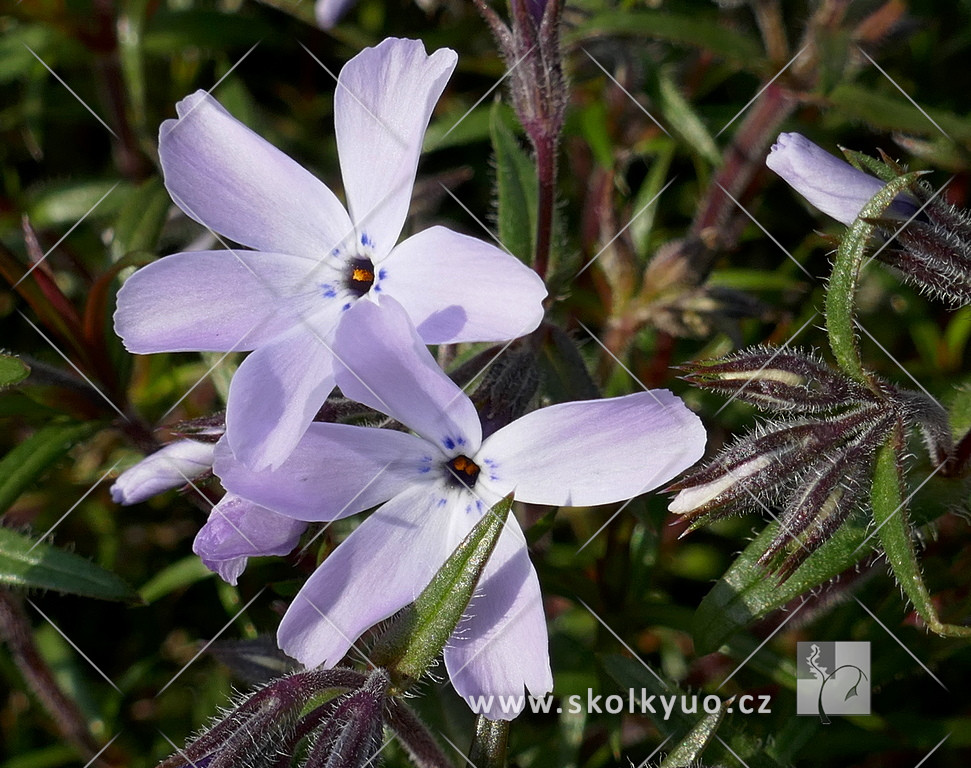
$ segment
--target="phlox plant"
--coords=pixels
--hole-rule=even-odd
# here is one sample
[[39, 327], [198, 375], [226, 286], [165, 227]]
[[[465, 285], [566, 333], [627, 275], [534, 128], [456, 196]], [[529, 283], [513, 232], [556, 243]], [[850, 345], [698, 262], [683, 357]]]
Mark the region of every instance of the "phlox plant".
[[123, 2], [15, 4], [0, 15], [0, 171], [0, 679], [0, 760], [4, 765], [175, 768], [549, 767], [966, 765], [968, 601], [967, 523], [971, 444], [971, 216], [968, 203], [969, 111], [957, 74], [967, 69], [970, 10], [956, 3], [611, 2], [604, 0], [335, 0], [135, 0]]

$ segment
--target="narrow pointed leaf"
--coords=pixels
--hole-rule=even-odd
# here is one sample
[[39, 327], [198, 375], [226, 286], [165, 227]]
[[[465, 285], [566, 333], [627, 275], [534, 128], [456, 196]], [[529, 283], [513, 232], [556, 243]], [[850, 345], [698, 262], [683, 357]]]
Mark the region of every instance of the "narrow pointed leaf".
[[949, 636], [971, 636], [971, 627], [944, 624], [939, 618], [931, 596], [923, 579], [913, 543], [913, 533], [901, 487], [901, 476], [897, 460], [897, 446], [903, 445], [903, 435], [892, 436], [877, 453], [871, 497], [874, 521], [877, 526], [877, 536], [886, 554], [892, 573], [922, 619], [932, 631]]
[[101, 425], [90, 422], [79, 424], [54, 424], [41, 428], [30, 437], [14, 448], [0, 460], [0, 512], [4, 511], [52, 464], [76, 444], [95, 432]]
[[703, 654], [715, 651], [733, 635], [758, 620], [841, 573], [870, 553], [869, 547], [858, 548], [866, 536], [865, 523], [857, 518], [852, 518], [842, 526], [785, 581], [781, 584], [757, 563], [779, 532], [779, 523], [771, 523], [746, 548], [702, 601], [695, 615], [695, 641], [698, 652]]
[[156, 177], [148, 180], [135, 189], [127, 196], [115, 221], [111, 248], [112, 256], [116, 260], [133, 251], [150, 251], [155, 249], [169, 210], [172, 205], [170, 198], [160, 179]]
[[0, 583], [9, 586], [22, 588], [45, 589], [107, 600], [139, 602], [138, 595], [129, 585], [112, 573], [78, 555], [41, 543], [10, 529], [0, 527]]
[[700, 759], [701, 755], [713, 738], [720, 723], [724, 716], [724, 707], [713, 713], [707, 715], [693, 727], [689, 733], [684, 737], [675, 749], [668, 754], [661, 764], [660, 768], [682, 768], [693, 764]]
[[375, 664], [388, 668], [396, 685], [405, 689], [416, 682], [442, 651], [465, 612], [488, 560], [497, 544], [512, 504], [512, 496], [499, 502], [485, 515], [449, 557], [414, 603], [402, 611], [392, 625], [378, 641], [371, 656]]
[[535, 167], [532, 160], [520, 144], [505, 118], [505, 114], [497, 102], [490, 113], [490, 129], [496, 162], [497, 210], [498, 238], [515, 256], [528, 263], [533, 252], [536, 222], [538, 184]]
[[624, 9], [607, 11], [595, 14], [586, 20], [565, 38], [564, 43], [568, 45], [615, 35], [646, 37], [694, 46], [746, 68], [757, 67], [765, 58], [755, 41], [733, 30], [713, 14], [678, 14], [654, 11], [636, 11]]

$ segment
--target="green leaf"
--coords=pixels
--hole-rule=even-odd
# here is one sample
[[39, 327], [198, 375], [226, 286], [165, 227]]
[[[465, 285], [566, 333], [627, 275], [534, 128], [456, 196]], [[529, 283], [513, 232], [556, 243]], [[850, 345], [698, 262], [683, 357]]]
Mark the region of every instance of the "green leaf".
[[890, 437], [877, 453], [871, 496], [871, 502], [877, 535], [885, 553], [893, 574], [903, 591], [931, 630], [943, 635], [964, 637], [971, 636], [971, 627], [967, 627], [945, 624], [941, 621], [922, 576], [913, 543], [913, 535], [905, 500], [902, 491], [902, 476], [897, 457], [898, 451], [903, 450], [904, 438], [898, 427], [898, 432]]
[[190, 555], [161, 570], [138, 590], [141, 600], [148, 604], [197, 582], [213, 576], [213, 572], [206, 567], [198, 556]]
[[37, 230], [57, 226], [72, 226], [87, 215], [86, 222], [116, 214], [126, 199], [130, 189], [127, 184], [111, 181], [92, 180], [86, 181], [48, 184], [31, 196], [27, 210], [31, 225]]
[[610, 133], [611, 118], [608, 114], [607, 104], [603, 101], [594, 101], [578, 110], [577, 121], [579, 130], [600, 167], [608, 171], [612, 170], [615, 164], [613, 143]]
[[11, 587], [46, 589], [108, 600], [139, 602], [138, 594], [116, 575], [75, 554], [57, 549], [43, 542], [39, 542], [7, 528], [0, 527], [0, 583]]
[[26, 488], [30, 486], [46, 469], [77, 443], [97, 431], [101, 426], [95, 422], [79, 424], [53, 424], [42, 428], [13, 449], [0, 460], [0, 512], [6, 511]]
[[17, 357], [8, 355], [0, 354], [0, 390], [14, 385], [26, 379], [30, 372], [30, 368]]
[[666, 124], [685, 144], [715, 167], [722, 165], [722, 156], [711, 134], [697, 114], [693, 107], [681, 93], [678, 86], [665, 70], [651, 70], [654, 74], [650, 81], [651, 94], [657, 103]]
[[114, 261], [133, 251], [154, 251], [171, 204], [169, 196], [160, 178], [154, 177], [145, 182], [128, 194], [115, 222], [111, 250]]
[[745, 68], [764, 62], [765, 58], [760, 46], [755, 40], [738, 34], [714, 16], [663, 13], [654, 11], [640, 11], [616, 10], [595, 14], [577, 27], [576, 31], [564, 35], [564, 44], [568, 47], [582, 43], [587, 40], [619, 35], [651, 38], [698, 47]]
[[[634, 217], [631, 221], [630, 228], [631, 237], [639, 256], [645, 258], [652, 252], [651, 235], [654, 229], [654, 224], [661, 206], [658, 197], [668, 180], [669, 171], [676, 152], [676, 143], [664, 136], [664, 140], [656, 156], [649, 159], [650, 166], [646, 178], [638, 191], [632, 205]], [[712, 277], [721, 273], [716, 271]], [[764, 271], [760, 270], [760, 275], [764, 275]]]
[[829, 340], [835, 358], [841, 369], [852, 378], [863, 383], [869, 383], [869, 377], [862, 364], [854, 324], [856, 287], [860, 271], [864, 263], [868, 242], [876, 227], [865, 219], [879, 219], [897, 196], [911, 186], [922, 173], [914, 172], [893, 179], [863, 206], [856, 220], [846, 233], [838, 247], [826, 296], [826, 321]]
[[526, 263], [530, 261], [534, 247], [536, 224], [538, 185], [535, 167], [527, 152], [521, 146], [515, 134], [496, 104], [491, 111], [490, 128], [496, 161], [499, 239], [512, 253]]
[[75, 747], [65, 744], [37, 749], [18, 756], [10, 757], [5, 764], [5, 768], [55, 768], [66, 765], [76, 765], [78, 760], [78, 753]]
[[462, 618], [473, 595], [482, 573], [502, 533], [512, 502], [510, 495], [499, 502], [480, 520], [463, 541], [449, 557], [414, 603], [403, 611], [398, 618], [379, 639], [371, 655], [375, 664], [389, 669], [397, 687], [406, 688], [418, 681], [426, 669], [436, 660]]
[[282, 39], [280, 28], [258, 16], [224, 12], [200, 8], [170, 11], [163, 8], [154, 14], [144, 34], [143, 45], [145, 52], [170, 59], [174, 51], [184, 51], [196, 46], [210, 51], [223, 51], [238, 47], [241, 53], [258, 41], [265, 46], [273, 45]]
[[824, 583], [853, 565], [870, 552], [867, 548], [858, 550], [866, 535], [864, 522], [854, 517], [841, 527], [784, 582], [780, 584], [757, 562], [778, 533], [779, 523], [769, 524], [745, 549], [702, 601], [695, 614], [694, 637], [698, 653], [705, 654], [715, 651], [737, 632], [791, 601]]
[[911, 103], [901, 96], [886, 95], [872, 88], [857, 85], [846, 84], [836, 87], [827, 97], [835, 112], [845, 119], [863, 121], [874, 127], [902, 132], [908, 134], [940, 136], [942, 129], [952, 140], [966, 145], [971, 143], [971, 122], [941, 110], [930, 109], [926, 110]]
[[498, 103], [492, 110], [474, 109], [470, 112], [465, 107], [445, 113], [430, 124], [423, 141], [423, 153], [488, 141], [490, 137], [491, 116], [493, 110], [505, 112], [511, 118], [513, 114], [510, 107]]
[[707, 715], [693, 727], [690, 731], [666, 757], [661, 764], [660, 768], [684, 768], [691, 765], [700, 758], [702, 753], [711, 741], [720, 723], [724, 716], [725, 710], [721, 708], [715, 712]]

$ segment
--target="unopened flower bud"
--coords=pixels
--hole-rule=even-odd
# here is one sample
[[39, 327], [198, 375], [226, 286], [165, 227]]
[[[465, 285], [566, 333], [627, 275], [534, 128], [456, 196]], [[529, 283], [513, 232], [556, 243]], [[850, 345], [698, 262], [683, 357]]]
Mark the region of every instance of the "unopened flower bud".
[[560, 26], [564, 0], [511, 0], [510, 5], [511, 24], [507, 26], [484, 0], [477, 0], [477, 6], [491, 28], [501, 54], [509, 68], [508, 86], [517, 117], [536, 149], [555, 146], [558, 140], [568, 99], [560, 49]]
[[481, 418], [483, 439], [522, 416], [526, 412], [538, 389], [540, 378], [535, 353], [526, 344], [511, 346], [489, 366], [480, 385], [476, 389], [471, 398]]
[[361, 687], [341, 699], [320, 731], [315, 744], [304, 764], [304, 768], [362, 768], [373, 765], [373, 759], [381, 747], [385, 718], [385, 709], [390, 680], [384, 669], [376, 668]]
[[[824, 213], [848, 226], [852, 224], [865, 204], [884, 187], [885, 183], [827, 152], [798, 133], [781, 133], [766, 160], [766, 165], [780, 176], [812, 205]], [[887, 216], [906, 220], [916, 213], [918, 207], [912, 197], [901, 194], [887, 211]]]
[[872, 393], [862, 385], [835, 371], [818, 358], [800, 350], [756, 346], [714, 361], [703, 361], [681, 367], [689, 372], [682, 378], [695, 385], [749, 403], [763, 410], [781, 412], [816, 412], [854, 403], [863, 403], [872, 400]]
[[174, 442], [153, 453], [120, 475], [110, 489], [112, 499], [117, 503], [128, 505], [138, 503], [164, 491], [182, 486], [211, 470], [215, 445], [208, 443], [187, 439]]
[[[966, 211], [960, 211], [937, 195], [926, 182], [915, 182], [907, 192], [897, 196], [878, 221], [883, 244], [875, 255], [882, 262], [900, 272], [905, 280], [920, 290], [950, 304], [962, 306], [971, 303], [971, 218]], [[864, 205], [884, 186], [884, 182], [831, 155], [798, 134], [781, 134], [765, 162], [814, 206], [845, 224], [851, 225]], [[870, 164], [879, 169], [884, 179], [901, 173], [897, 167], [869, 160]]]
[[293, 755], [301, 712], [314, 698], [329, 689], [345, 689], [360, 686], [364, 681], [363, 675], [345, 668], [296, 673], [273, 681], [249, 696], [220, 721], [181, 750], [158, 765], [157, 768], [183, 768], [188, 765], [198, 768], [238, 768], [242, 766], [274, 766], [281, 757], [281, 748], [288, 750], [287, 755]]

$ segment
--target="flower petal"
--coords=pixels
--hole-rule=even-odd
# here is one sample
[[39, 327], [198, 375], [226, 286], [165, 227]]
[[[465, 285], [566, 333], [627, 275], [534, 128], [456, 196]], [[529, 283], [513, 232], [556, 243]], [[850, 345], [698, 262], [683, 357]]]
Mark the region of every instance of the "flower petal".
[[[852, 224], [864, 205], [885, 186], [884, 182], [859, 170], [848, 163], [827, 152], [798, 133], [781, 133], [766, 160], [767, 166], [780, 176], [812, 205], [824, 213], [848, 226]], [[897, 196], [886, 215], [907, 219], [917, 211], [917, 206], [908, 195]]]
[[160, 127], [159, 152], [166, 187], [175, 201], [190, 217], [230, 239], [258, 250], [279, 251], [316, 258], [328, 253], [352, 232], [351, 221], [339, 201], [324, 184], [289, 157], [233, 117], [206, 92], [199, 90], [177, 103], [178, 120], [165, 120]]
[[437, 506], [444, 493], [442, 486], [430, 483], [411, 486], [373, 513], [331, 554], [306, 582], [287, 611], [278, 630], [278, 644], [283, 651], [308, 667], [336, 665], [364, 631], [390, 616], [417, 597], [474, 523], [468, 516], [450, 514], [448, 505]]
[[226, 414], [227, 438], [234, 454], [241, 461], [256, 470], [280, 466], [294, 448], [334, 387], [333, 358], [328, 342], [306, 327], [300, 326], [277, 340], [254, 351], [241, 364], [231, 382]]
[[404, 309], [389, 297], [383, 297], [379, 306], [370, 301], [359, 301], [343, 315], [334, 343], [336, 380], [345, 396], [374, 408], [398, 420], [439, 447], [447, 455], [476, 452], [481, 441], [481, 426], [472, 402], [440, 369], [415, 331]]
[[432, 344], [513, 339], [526, 334], [537, 328], [544, 314], [542, 303], [547, 294], [545, 285], [535, 272], [514, 257], [484, 241], [454, 232], [444, 227], [432, 227], [409, 238], [398, 245], [381, 265], [383, 276], [379, 287], [395, 298], [406, 309], [424, 342]]
[[450, 680], [458, 694], [468, 701], [470, 697], [518, 697], [520, 707], [515, 709], [495, 706], [488, 712], [481, 712], [491, 719], [511, 720], [522, 711], [524, 687], [535, 697], [551, 692], [553, 683], [550, 665], [547, 628], [538, 578], [529, 558], [525, 540], [517, 523], [512, 518], [505, 528], [483, 574], [475, 596], [445, 650], [444, 657]]
[[304, 522], [277, 514], [266, 508], [228, 492], [213, 508], [207, 522], [200, 530], [193, 543], [193, 550], [209, 569], [217, 573], [227, 582], [235, 585], [239, 576], [245, 568], [248, 557], [257, 556], [286, 555], [294, 549], [307, 526]]
[[320, 288], [310, 276], [316, 262], [312, 259], [281, 254], [223, 250], [171, 254], [137, 271], [124, 284], [118, 294], [114, 323], [116, 331], [129, 351], [140, 354], [179, 351], [215, 351], [250, 350], [278, 337], [305, 317], [317, 312], [324, 301]]
[[368, 240], [378, 260], [389, 253], [399, 236], [408, 210], [423, 138], [432, 112], [458, 59], [453, 50], [441, 49], [428, 56], [421, 41], [389, 38], [375, 47], [366, 49], [349, 61], [341, 71], [335, 96], [335, 123], [340, 163], [350, 213], [358, 232]]
[[217, 447], [214, 470], [228, 490], [283, 515], [305, 521], [331, 521], [351, 515], [386, 501], [431, 472], [430, 446], [420, 438], [402, 432], [331, 423], [313, 423], [287, 459], [275, 470], [253, 471], [235, 457], [224, 440]]
[[502, 496], [514, 490], [517, 501], [570, 506], [586, 506], [626, 500], [659, 486], [696, 462], [704, 452], [706, 434], [701, 422], [676, 396], [665, 390], [654, 390], [616, 398], [564, 403], [533, 411], [489, 436], [474, 460], [483, 469], [478, 482]]
[[148, 456], [118, 476], [109, 491], [114, 502], [124, 505], [135, 504], [167, 490], [179, 487], [211, 469], [213, 462], [214, 444], [185, 439], [173, 442]]

